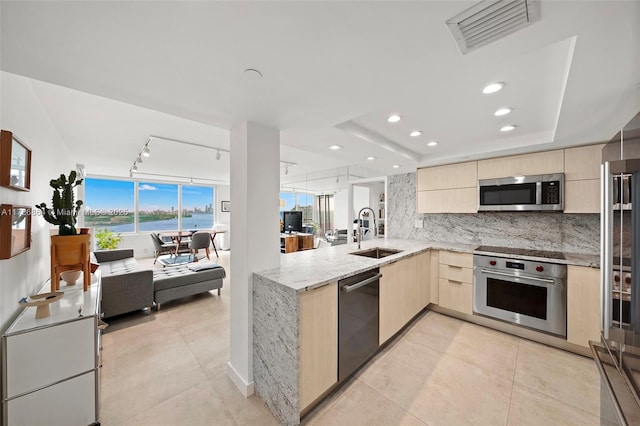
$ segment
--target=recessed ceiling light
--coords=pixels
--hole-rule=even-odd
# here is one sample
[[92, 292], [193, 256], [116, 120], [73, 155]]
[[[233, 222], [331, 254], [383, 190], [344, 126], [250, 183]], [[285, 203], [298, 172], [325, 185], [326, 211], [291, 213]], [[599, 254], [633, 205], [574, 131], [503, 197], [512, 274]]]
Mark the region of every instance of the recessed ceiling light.
[[377, 159], [377, 157], [373, 156], [369, 156], [367, 157], [366, 158], [366, 159], [371, 161]]
[[392, 115], [388, 117], [387, 120], [390, 123], [396, 123], [398, 122], [403, 118], [399, 115]]
[[329, 149], [334, 150], [338, 150], [343, 148], [342, 146], [338, 145], [333, 145], [329, 146]]
[[501, 128], [500, 131], [504, 132], [508, 132], [513, 130], [517, 127], [514, 125], [506, 125]]
[[399, 168], [402, 166], [396, 164], [396, 165], [391, 166], [394, 168]]
[[438, 142], [436, 141], [431, 141], [427, 143], [427, 146], [432, 147], [438, 145]]
[[508, 114], [513, 111], [512, 110], [511, 108], [501, 108], [497, 110], [494, 113], [495, 116], [503, 116]]
[[422, 135], [422, 131], [418, 130], [415, 130], [410, 133], [411, 138], [412, 137], [417, 137], [421, 135]]
[[500, 90], [504, 87], [504, 83], [498, 82], [500, 83], [493, 83], [488, 85], [483, 88], [482, 92], [485, 94], [489, 94], [494, 93]]

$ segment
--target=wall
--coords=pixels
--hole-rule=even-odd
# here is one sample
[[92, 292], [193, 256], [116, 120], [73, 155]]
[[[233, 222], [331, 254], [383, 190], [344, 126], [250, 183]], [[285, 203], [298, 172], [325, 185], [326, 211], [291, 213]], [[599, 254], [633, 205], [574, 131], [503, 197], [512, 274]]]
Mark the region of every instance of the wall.
[[335, 229], [348, 229], [348, 192], [346, 189], [342, 189], [334, 194], [334, 225]]
[[[3, 129], [11, 131], [32, 149], [31, 192], [22, 192], [0, 187], [0, 198], [3, 203], [33, 206], [41, 202], [51, 203], [51, 189], [48, 184], [50, 180], [62, 173], [66, 174], [75, 167], [75, 161], [57, 131], [47, 112], [32, 89], [30, 79], [1, 71], [0, 76], [1, 85], [0, 102], [2, 113], [1, 125]], [[32, 220], [32, 241], [30, 250], [7, 260], [0, 260], [0, 326], [3, 330], [10, 324], [20, 311], [17, 303], [20, 298], [38, 292], [50, 275], [49, 246], [50, 248], [49, 230], [53, 227], [44, 221], [35, 210]]]
[[[389, 176], [389, 192], [387, 200], [389, 238], [395, 238], [452, 242], [494, 246], [511, 247], [575, 253], [598, 254], [600, 249], [600, 222], [598, 214], [524, 213], [499, 213], [489, 212], [473, 214], [416, 214], [416, 173]], [[415, 219], [424, 219], [424, 229], [415, 228]]]

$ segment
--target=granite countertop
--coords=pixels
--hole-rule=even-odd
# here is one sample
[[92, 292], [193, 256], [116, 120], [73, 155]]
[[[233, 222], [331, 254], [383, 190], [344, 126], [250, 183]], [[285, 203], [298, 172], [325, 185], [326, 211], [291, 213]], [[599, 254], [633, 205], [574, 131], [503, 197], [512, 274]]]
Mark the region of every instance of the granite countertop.
[[[378, 259], [349, 254], [358, 251], [357, 243], [351, 243], [312, 250], [301, 251], [282, 255], [279, 267], [262, 271], [256, 273], [260, 278], [276, 283], [300, 292], [321, 286], [367, 270], [375, 268], [430, 249], [455, 251], [472, 254], [479, 245], [417, 240], [381, 239], [374, 239], [361, 242], [361, 250], [378, 247], [403, 250], [399, 253]], [[550, 259], [542, 257], [510, 255], [508, 257], [590, 267], [599, 267], [599, 256], [595, 255], [564, 253], [565, 259]]]

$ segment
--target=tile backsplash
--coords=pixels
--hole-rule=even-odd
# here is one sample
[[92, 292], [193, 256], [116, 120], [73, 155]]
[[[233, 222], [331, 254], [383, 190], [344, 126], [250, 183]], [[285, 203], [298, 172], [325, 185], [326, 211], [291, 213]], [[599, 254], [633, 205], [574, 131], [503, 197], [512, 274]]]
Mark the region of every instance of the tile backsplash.
[[[389, 176], [387, 205], [388, 217], [387, 231], [390, 238], [425, 240], [470, 244], [510, 247], [587, 254], [598, 254], [600, 250], [600, 221], [599, 214], [573, 214], [530, 212], [488, 212], [468, 214], [422, 214], [416, 212], [416, 173]], [[424, 220], [424, 228], [415, 228], [415, 220]]]

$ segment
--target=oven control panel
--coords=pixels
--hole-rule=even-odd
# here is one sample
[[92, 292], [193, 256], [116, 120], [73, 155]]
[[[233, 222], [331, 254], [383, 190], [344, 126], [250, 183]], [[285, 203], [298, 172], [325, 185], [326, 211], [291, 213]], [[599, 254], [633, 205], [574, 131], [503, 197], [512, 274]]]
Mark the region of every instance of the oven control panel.
[[528, 260], [476, 254], [474, 257], [474, 266], [486, 268], [493, 270], [516, 275], [523, 273], [533, 276], [541, 276], [559, 278], [566, 278], [566, 265]]

